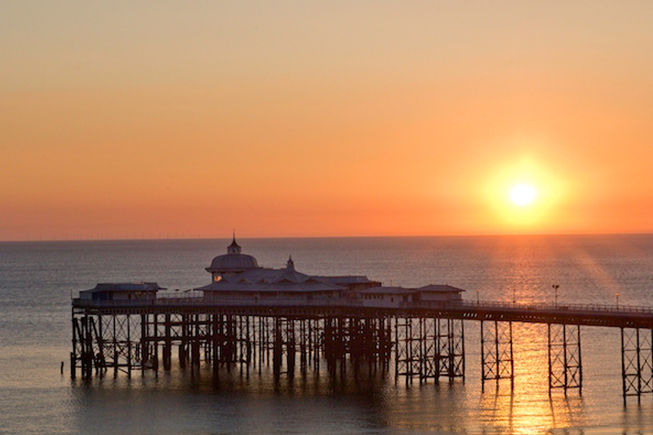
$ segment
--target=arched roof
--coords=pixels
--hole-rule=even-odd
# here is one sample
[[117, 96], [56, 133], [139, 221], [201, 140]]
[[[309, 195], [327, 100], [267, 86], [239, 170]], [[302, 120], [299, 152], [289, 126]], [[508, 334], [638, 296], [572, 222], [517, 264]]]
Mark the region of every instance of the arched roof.
[[217, 256], [213, 259], [210, 267], [206, 268], [207, 271], [211, 273], [231, 273], [242, 272], [248, 270], [260, 268], [257, 261], [253, 256], [241, 253], [241, 247], [237, 244], [234, 236], [232, 243], [227, 249], [227, 254]]

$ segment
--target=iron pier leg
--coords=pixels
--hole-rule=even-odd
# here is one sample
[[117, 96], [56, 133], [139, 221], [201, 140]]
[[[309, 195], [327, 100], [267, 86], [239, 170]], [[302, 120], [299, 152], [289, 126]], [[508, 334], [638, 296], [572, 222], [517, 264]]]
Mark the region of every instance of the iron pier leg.
[[72, 379], [76, 378], [77, 353], [77, 347], [78, 337], [77, 333], [78, 325], [78, 320], [75, 318], [73, 310], [72, 321], [72, 330], [73, 334], [72, 343], [72, 350], [70, 354], [70, 374]]
[[404, 348], [400, 349], [400, 342], [398, 330], [398, 324], [399, 320], [395, 316], [394, 321], [395, 341], [395, 384], [397, 384], [399, 375], [399, 363], [400, 355]]
[[273, 360], [273, 371], [275, 379], [278, 380], [280, 375], [281, 370], [282, 356], [282, 333], [281, 320], [279, 317], [275, 317], [274, 321], [275, 323], [274, 337]]
[[131, 378], [132, 366], [132, 351], [131, 334], [130, 315], [127, 315], [127, 367], [128, 377]]
[[147, 339], [148, 334], [147, 333], [146, 328], [148, 328], [147, 314], [141, 314], [141, 341], [140, 345], [141, 361], [141, 374], [143, 377], [145, 373], [146, 363], [149, 359], [148, 351], [148, 347], [147, 347], [149, 343]]
[[155, 372], [155, 376], [158, 376], [159, 362], [159, 357], [158, 326], [159, 314], [155, 313], [153, 316], [154, 320], [153, 331], [153, 335], [154, 345], [153, 349], [154, 353], [153, 358], [153, 368]]
[[550, 396], [553, 388], [553, 375], [552, 344], [551, 329], [551, 325], [549, 322], [547, 325], [547, 334], [548, 364], [548, 375], [549, 394]]
[[482, 389], [486, 380], [491, 380], [510, 379], [512, 389], [514, 386], [514, 362], [513, 349], [512, 322], [501, 322], [495, 321], [491, 322], [490, 327], [486, 328], [483, 321], [481, 321], [481, 346], [482, 368]]
[[295, 332], [295, 323], [293, 319], [286, 319], [286, 343], [287, 371], [288, 377], [292, 379], [294, 377], [294, 373], [296, 353]]
[[97, 320], [98, 318], [98, 331], [96, 331], [96, 335], [98, 348], [98, 356], [96, 362], [96, 367], [101, 377], [103, 377], [106, 371], [105, 345], [103, 322], [103, 317], [101, 313], [98, 313]]
[[245, 353], [246, 375], [249, 379], [250, 365], [252, 362], [252, 337], [250, 333], [250, 316], [248, 315], [245, 319], [245, 343], [246, 349]]
[[487, 378], [486, 367], [485, 344], [484, 322], [482, 319], [480, 322], [480, 328], [481, 350], [481, 365], [482, 387], [482, 392], [484, 392], [485, 381]]
[[627, 328], [621, 327], [622, 359], [622, 388], [625, 406], [628, 396], [637, 396], [639, 404], [641, 402], [641, 395], [653, 393], [653, 330], [644, 330], [640, 332], [640, 328]]
[[117, 330], [117, 321], [116, 316], [114, 313], [112, 316], [112, 329], [113, 334], [112, 338], [113, 350], [113, 360], [114, 378], [116, 378], [118, 373], [119, 361], [118, 343]]
[[414, 347], [419, 345], [419, 338], [417, 341], [413, 335], [413, 318], [407, 316], [402, 319], [396, 319], [395, 328], [396, 342], [397, 346], [395, 362], [396, 366], [395, 373], [395, 383], [397, 380], [398, 376], [405, 376], [406, 385], [412, 384], [415, 372], [414, 361], [415, 354], [419, 354], [419, 347], [416, 353]]
[[164, 371], [171, 371], [172, 355], [172, 318], [170, 314], [166, 314], [165, 321], [165, 337], [164, 360]]
[[622, 373], [622, 391], [624, 406], [626, 405], [627, 401], [628, 392], [627, 387], [627, 378], [626, 365], [625, 361], [626, 359], [625, 334], [624, 327], [621, 327], [621, 351]]
[[445, 363], [440, 365], [440, 375], [448, 377], [450, 382], [459, 377], [464, 379], [465, 373], [465, 359], [464, 336], [464, 324], [462, 319], [439, 319], [438, 323], [438, 334], [440, 361]]
[[582, 394], [582, 373], [581, 340], [580, 325], [570, 327], [568, 332], [568, 325], [564, 324], [548, 324], [548, 331], [547, 336], [548, 340], [549, 384], [549, 394], [554, 389], [562, 388], [566, 396], [569, 389], [578, 389], [581, 396]]
[[216, 379], [219, 375], [220, 361], [220, 316], [216, 314], [213, 314], [212, 319], [212, 333], [213, 349], [212, 356], [213, 372]]

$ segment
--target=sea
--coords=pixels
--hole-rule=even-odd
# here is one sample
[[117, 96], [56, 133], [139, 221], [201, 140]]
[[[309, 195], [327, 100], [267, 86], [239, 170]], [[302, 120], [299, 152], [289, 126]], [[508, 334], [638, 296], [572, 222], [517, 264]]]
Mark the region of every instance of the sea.
[[[247, 376], [235, 370], [214, 380], [209, 369], [192, 373], [176, 368], [167, 373], [97, 378], [87, 381], [70, 378], [71, 324], [71, 298], [101, 282], [157, 282], [170, 291], [184, 291], [210, 283], [210, 275], [205, 270], [213, 257], [224, 253], [231, 240], [194, 240], [33, 241], [0, 243], [0, 434], [421, 434], [425, 433], [540, 434], [630, 434], [653, 433], [653, 394], [644, 395], [640, 404], [631, 397], [625, 406], [622, 395], [620, 329], [597, 327], [581, 327], [584, 391], [555, 391], [549, 395], [547, 372], [547, 331], [544, 325], [515, 323], [513, 327], [515, 376], [513, 389], [508, 380], [486, 383], [482, 389], [479, 323], [465, 321], [466, 379], [407, 385], [390, 374], [370, 380], [346, 379], [335, 382], [323, 373], [275, 379], [268, 371]], [[465, 289], [465, 301], [544, 302], [560, 304], [597, 304], [627, 306], [653, 306], [653, 235], [563, 235], [537, 236], [238, 239], [244, 253], [255, 256], [261, 266], [283, 267], [291, 254], [298, 272], [321, 275], [365, 275], [386, 285], [416, 286], [448, 284]]]

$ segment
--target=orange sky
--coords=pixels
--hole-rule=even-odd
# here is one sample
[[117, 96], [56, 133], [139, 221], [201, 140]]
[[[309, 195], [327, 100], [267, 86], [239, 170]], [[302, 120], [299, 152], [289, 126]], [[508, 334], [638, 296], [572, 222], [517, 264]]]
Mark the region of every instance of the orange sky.
[[[554, 233], [653, 232], [653, 2], [437, 2], [416, 4], [364, 2], [180, 2], [109, 2], [105, 3], [20, 1], [0, 5], [0, 235], [0, 240], [190, 237], [228, 237], [234, 227], [241, 237]], [[528, 207], [517, 207], [507, 199], [511, 185], [528, 182], [538, 190], [538, 198]]]

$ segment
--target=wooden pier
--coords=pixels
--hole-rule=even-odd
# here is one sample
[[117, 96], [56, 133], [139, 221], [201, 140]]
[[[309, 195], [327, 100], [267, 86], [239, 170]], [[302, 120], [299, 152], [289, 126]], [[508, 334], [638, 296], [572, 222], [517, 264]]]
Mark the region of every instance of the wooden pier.
[[181, 369], [195, 370], [202, 366], [212, 368], [216, 377], [221, 369], [236, 370], [246, 374], [261, 373], [262, 367], [271, 366], [275, 377], [292, 376], [312, 370], [325, 370], [335, 376], [363, 368], [382, 373], [394, 373], [394, 377], [407, 383], [449, 380], [465, 377], [465, 322], [480, 322], [482, 383], [504, 379], [514, 382], [514, 369], [512, 323], [517, 322], [546, 324], [548, 333], [548, 380], [550, 392], [576, 390], [582, 395], [583, 381], [581, 328], [601, 326], [621, 329], [622, 388], [624, 401], [629, 397], [653, 393], [653, 308], [587, 305], [527, 304], [411, 301], [394, 308], [376, 308], [362, 305], [359, 300], [311, 301], [290, 304], [211, 301], [198, 297], [181, 298], [156, 298], [137, 300], [94, 300], [72, 299], [72, 328], [71, 377], [75, 377], [79, 369], [83, 378], [124, 372], [131, 377], [135, 371], [169, 371], [175, 361]]

